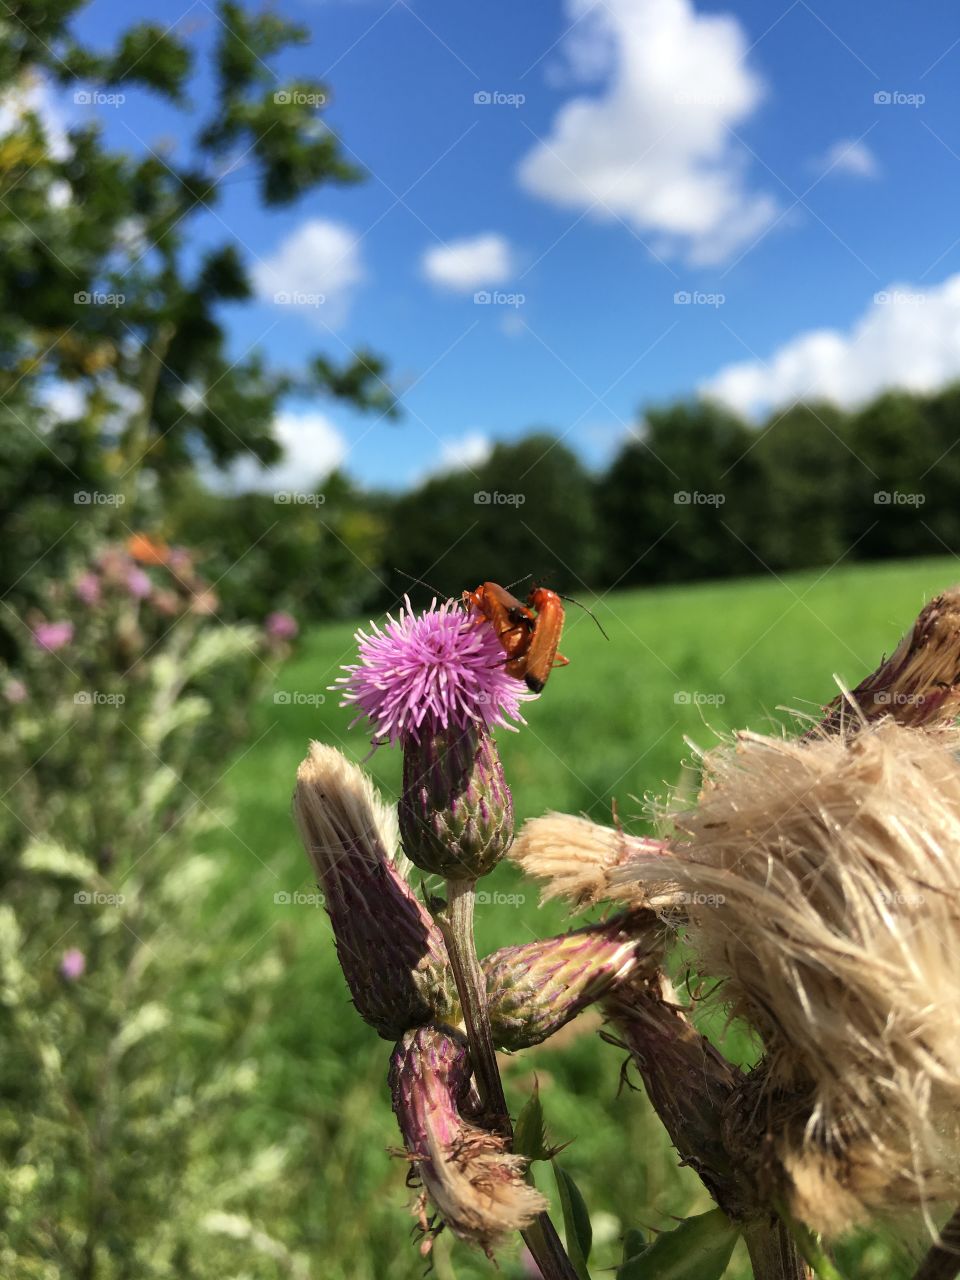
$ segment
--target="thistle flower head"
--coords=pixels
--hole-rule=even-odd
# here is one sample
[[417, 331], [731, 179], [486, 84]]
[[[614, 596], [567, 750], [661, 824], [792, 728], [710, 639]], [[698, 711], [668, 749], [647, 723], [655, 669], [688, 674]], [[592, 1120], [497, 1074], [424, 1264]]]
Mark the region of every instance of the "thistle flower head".
[[[425, 1192], [445, 1223], [457, 1237], [481, 1247], [488, 1255], [514, 1231], [525, 1228], [548, 1205], [543, 1196], [524, 1180], [525, 1159], [509, 1153], [503, 1136], [479, 1127], [463, 1115], [471, 1106], [469, 1053], [465, 1039], [448, 1027], [426, 1026], [407, 1033], [394, 1049], [389, 1075], [393, 1104], [409, 1158], [414, 1162]], [[429, 1230], [423, 1204], [419, 1208], [421, 1220]]]
[[323, 891], [336, 942], [338, 957], [358, 1011], [385, 1038], [394, 1040], [407, 1028], [450, 1013], [452, 985], [445, 945], [438, 927], [408, 885], [396, 853], [398, 840], [396, 816], [384, 803], [366, 774], [335, 749], [315, 742], [298, 772], [293, 808], [305, 848]]
[[407, 739], [404, 750], [403, 783], [398, 813], [404, 849], [417, 868], [452, 879], [474, 879], [489, 872], [508, 850], [513, 839], [513, 802], [494, 738], [474, 726], [436, 730], [418, 740]]
[[420, 740], [421, 736], [441, 729], [502, 726], [512, 728], [511, 721], [522, 721], [519, 704], [531, 696], [520, 681], [506, 674], [503, 652], [492, 628], [479, 622], [457, 602], [433, 603], [428, 611], [415, 613], [407, 597], [398, 618], [391, 617], [383, 629], [371, 622], [371, 634], [356, 632], [360, 662], [345, 668], [347, 674], [335, 681], [343, 696], [343, 705], [356, 707], [358, 713], [353, 723], [368, 718], [377, 741]]
[[74, 634], [74, 627], [71, 621], [58, 621], [50, 622], [44, 621], [33, 628], [33, 640], [37, 647], [47, 652], [55, 652], [67, 646], [72, 642]]
[[892, 655], [850, 693], [843, 693], [824, 709], [827, 713], [822, 725], [810, 735], [844, 731], [848, 735], [856, 730], [858, 722], [889, 716], [906, 725], [917, 726], [942, 722], [956, 716], [960, 707], [960, 588], [956, 587], [932, 599], [923, 609]]
[[836, 1194], [814, 1195], [810, 1185], [827, 1186], [825, 1169], [864, 1216], [960, 1194], [960, 965], [960, 730], [956, 727], [908, 728], [886, 718], [861, 724], [852, 738], [828, 736], [806, 741], [747, 734], [705, 756], [705, 787], [694, 809], [674, 815], [679, 838], [667, 853], [626, 863], [615, 874], [626, 882], [667, 873], [675, 878], [700, 972], [723, 980], [720, 993], [730, 1011], [745, 1018], [760, 1034], [766, 1052], [763, 1092], [768, 1111], [785, 1099], [792, 1122], [777, 1122], [778, 1157], [810, 1226], [836, 1231]]

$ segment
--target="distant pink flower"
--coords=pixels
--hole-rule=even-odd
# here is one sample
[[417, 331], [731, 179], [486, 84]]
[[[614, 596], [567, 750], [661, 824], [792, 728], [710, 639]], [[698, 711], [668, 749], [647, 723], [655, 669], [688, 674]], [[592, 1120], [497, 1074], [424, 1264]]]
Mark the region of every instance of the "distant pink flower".
[[189, 574], [193, 568], [193, 555], [188, 549], [181, 547], [172, 547], [169, 552], [167, 558], [167, 563], [172, 572], [176, 575], [182, 575]]
[[60, 971], [63, 977], [70, 981], [76, 981], [84, 974], [86, 966], [86, 958], [84, 952], [77, 948], [69, 948], [63, 952], [60, 964]]
[[79, 577], [74, 585], [75, 594], [85, 605], [92, 606], [99, 603], [101, 596], [101, 581], [97, 574], [90, 572], [86, 572]]
[[72, 622], [66, 621], [46, 622], [38, 624], [33, 630], [33, 638], [36, 645], [43, 650], [54, 652], [70, 644], [74, 635], [74, 626]]
[[126, 575], [126, 585], [129, 592], [134, 598], [144, 599], [151, 593], [153, 586], [151, 579], [143, 570], [137, 567], [131, 567]]
[[299, 631], [299, 626], [295, 618], [289, 612], [277, 611], [268, 615], [264, 623], [264, 629], [267, 635], [272, 639], [280, 641], [289, 641], [296, 637]]
[[28, 691], [26, 685], [19, 679], [15, 677], [11, 677], [5, 683], [3, 689], [3, 696], [10, 703], [16, 705], [20, 704], [26, 701], [28, 696]]
[[180, 611], [181, 600], [175, 591], [160, 589], [153, 593], [151, 602], [156, 610], [160, 613], [167, 616], [174, 616]]
[[208, 616], [215, 613], [219, 603], [218, 597], [211, 587], [203, 587], [192, 595], [189, 606], [190, 612], [201, 616]]
[[505, 672], [505, 656], [491, 626], [479, 624], [457, 602], [449, 601], [437, 608], [435, 599], [428, 611], [415, 615], [407, 597], [398, 619], [390, 618], [384, 630], [371, 622], [372, 635], [357, 631], [360, 663], [343, 668], [348, 674], [337, 679], [335, 686], [343, 695], [342, 705], [355, 707], [359, 713], [353, 723], [367, 717], [377, 738], [394, 742], [408, 736], [419, 742], [421, 733], [452, 726], [465, 728], [474, 723], [490, 730], [495, 724], [514, 729], [511, 720], [523, 722], [519, 703], [535, 696], [527, 692], [521, 682]]

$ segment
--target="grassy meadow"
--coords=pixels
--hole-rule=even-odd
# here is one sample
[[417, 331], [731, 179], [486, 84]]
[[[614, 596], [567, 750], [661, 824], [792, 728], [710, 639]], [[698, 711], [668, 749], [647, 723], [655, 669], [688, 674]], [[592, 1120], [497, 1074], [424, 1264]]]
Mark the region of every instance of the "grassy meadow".
[[[330, 1280], [403, 1280], [423, 1274], [425, 1265], [411, 1239], [404, 1165], [386, 1154], [399, 1141], [384, 1084], [389, 1049], [350, 1006], [322, 909], [281, 899], [314, 889], [289, 817], [289, 800], [295, 771], [311, 737], [337, 744], [358, 761], [368, 754], [370, 742], [326, 688], [353, 654], [353, 624], [312, 629], [261, 706], [251, 745], [227, 769], [223, 785], [230, 821], [206, 839], [223, 864], [216, 915], [209, 922], [238, 957], [279, 949], [285, 968], [264, 1033], [251, 1041], [238, 1031], [237, 1053], [260, 1063], [262, 1084], [254, 1100], [236, 1116], [236, 1126], [294, 1147], [297, 1157], [264, 1194], [263, 1223], [270, 1230], [271, 1203], [280, 1203], [300, 1235], [287, 1244], [310, 1259], [311, 1274]], [[528, 727], [499, 736], [519, 821], [555, 807], [607, 819], [615, 799], [622, 820], [641, 831], [645, 796], [664, 794], [680, 781], [693, 743], [709, 746], [720, 732], [745, 725], [760, 731], [789, 718], [783, 707], [812, 713], [835, 693], [834, 675], [853, 685], [890, 651], [924, 602], [960, 577], [957, 563], [944, 559], [839, 568], [796, 575], [612, 594], [592, 603], [610, 638], [606, 642], [587, 615], [571, 606], [562, 646], [571, 666], [554, 674], [543, 696], [526, 707]], [[503, 1061], [507, 1093], [516, 1112], [538, 1078], [552, 1141], [570, 1144], [562, 1160], [581, 1186], [594, 1219], [593, 1275], [600, 1276], [619, 1259], [619, 1237], [626, 1227], [668, 1228], [673, 1218], [711, 1206], [694, 1173], [677, 1167], [676, 1157], [640, 1092], [618, 1089], [622, 1055], [595, 1035], [600, 1019], [585, 1017], [540, 1048]], [[568, 927], [562, 907], [538, 907], [537, 891], [504, 865], [484, 885], [490, 900], [477, 907], [481, 951]], [[854, 1242], [841, 1255], [850, 1276], [896, 1279], [905, 1264], [874, 1240]], [[443, 1235], [434, 1252], [438, 1280], [492, 1275], [489, 1265]], [[387, 795], [397, 795], [400, 754], [383, 747], [367, 765]], [[527, 1274], [516, 1254], [500, 1260], [504, 1280]], [[728, 1274], [747, 1275], [738, 1251]]]

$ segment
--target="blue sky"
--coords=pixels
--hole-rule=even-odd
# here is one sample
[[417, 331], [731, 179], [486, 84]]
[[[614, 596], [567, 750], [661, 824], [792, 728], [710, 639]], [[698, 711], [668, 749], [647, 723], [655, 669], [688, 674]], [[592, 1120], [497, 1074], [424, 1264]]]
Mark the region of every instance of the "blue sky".
[[[333, 97], [322, 115], [370, 176], [361, 186], [321, 189], [290, 210], [264, 214], [240, 171], [219, 216], [200, 227], [201, 239], [235, 239], [254, 269], [263, 298], [230, 314], [235, 352], [259, 343], [278, 361], [295, 362], [318, 348], [340, 357], [365, 344], [387, 356], [406, 411], [398, 423], [377, 422], [328, 402], [292, 403], [281, 424], [294, 474], [339, 460], [361, 482], [398, 487], [539, 425], [557, 430], [592, 466], [604, 465], [648, 404], [707, 389], [753, 416], [806, 395], [824, 394], [854, 404], [888, 384], [934, 386], [960, 374], [960, 231], [956, 216], [960, 167], [960, 10], [950, 3], [887, 3], [867, 15], [862, 4], [614, 0], [469, 5], [427, 0], [280, 1], [279, 10], [311, 28], [311, 44], [284, 57], [282, 74], [324, 77]], [[218, 22], [204, 0], [172, 7], [145, 0], [94, 0], [80, 20], [85, 37], [105, 36], [138, 17], [174, 24], [202, 49]], [[131, 94], [121, 107], [96, 109], [117, 143], [158, 146], [173, 133], [173, 120], [146, 95]], [[275, 304], [276, 292], [324, 295], [323, 305]]]

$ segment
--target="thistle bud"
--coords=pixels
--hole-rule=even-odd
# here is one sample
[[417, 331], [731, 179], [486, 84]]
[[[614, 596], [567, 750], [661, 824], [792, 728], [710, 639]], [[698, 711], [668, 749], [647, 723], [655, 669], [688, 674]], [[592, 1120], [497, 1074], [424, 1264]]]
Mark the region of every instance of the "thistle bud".
[[466, 1040], [452, 1029], [429, 1026], [407, 1032], [394, 1050], [388, 1075], [394, 1108], [409, 1159], [414, 1163], [425, 1191], [416, 1209], [424, 1229], [433, 1233], [440, 1228], [427, 1220], [425, 1201], [429, 1197], [443, 1221], [459, 1239], [478, 1245], [487, 1255], [512, 1232], [524, 1228], [548, 1206], [543, 1196], [524, 1179], [526, 1159], [509, 1153], [504, 1137], [481, 1128], [464, 1117], [471, 1098], [469, 1054]]
[[664, 841], [629, 835], [619, 828], [606, 827], [582, 817], [552, 812], [544, 817], [527, 820], [511, 852], [511, 858], [525, 873], [543, 882], [542, 901], [564, 896], [577, 908], [612, 899], [625, 901], [635, 908], [656, 908], [672, 904], [669, 887], [652, 875], [641, 885], [634, 880], [626, 881], [617, 875], [618, 870], [642, 856], [653, 860], [669, 851]]
[[394, 1040], [409, 1027], [449, 1015], [453, 985], [442, 935], [434, 921], [407, 884], [396, 859], [397, 834], [395, 818], [364, 773], [335, 749], [313, 742], [310, 753], [299, 769], [293, 807], [301, 837], [322, 889], [335, 938], [338, 957], [355, 1004], [362, 1017], [386, 1039]]
[[641, 966], [652, 974], [662, 951], [662, 932], [653, 913], [639, 913], [634, 916], [619, 916], [603, 924], [589, 926], [554, 938], [500, 949], [482, 962], [486, 983], [489, 1013], [494, 1040], [500, 1049], [517, 1050], [536, 1045], [557, 1031], [589, 1005], [610, 992]]
[[399, 806], [400, 828], [406, 853], [419, 869], [455, 880], [475, 879], [491, 871], [512, 843], [513, 834], [513, 803], [494, 739], [479, 726], [450, 726], [404, 741], [403, 790]]

